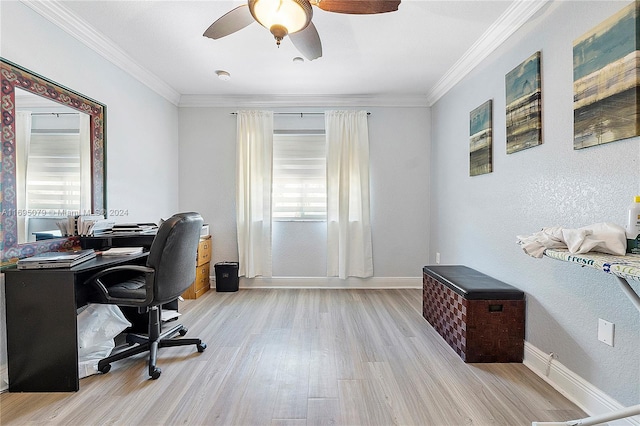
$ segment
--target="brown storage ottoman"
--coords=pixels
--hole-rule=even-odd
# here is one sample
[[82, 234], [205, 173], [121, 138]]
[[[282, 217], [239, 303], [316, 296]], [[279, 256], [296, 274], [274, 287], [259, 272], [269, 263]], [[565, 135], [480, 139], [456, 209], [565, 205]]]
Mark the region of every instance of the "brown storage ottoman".
[[466, 363], [495, 362], [522, 362], [524, 350], [525, 316], [525, 293], [512, 286], [462, 265], [435, 265], [423, 267], [423, 316]]

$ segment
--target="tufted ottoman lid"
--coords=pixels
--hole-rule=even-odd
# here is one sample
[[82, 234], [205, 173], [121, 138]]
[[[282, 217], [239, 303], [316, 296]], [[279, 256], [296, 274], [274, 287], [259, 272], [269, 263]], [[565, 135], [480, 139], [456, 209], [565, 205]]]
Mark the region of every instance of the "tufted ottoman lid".
[[437, 280], [468, 300], [520, 300], [524, 299], [524, 292], [510, 285], [463, 265], [430, 265], [423, 267], [423, 272]]

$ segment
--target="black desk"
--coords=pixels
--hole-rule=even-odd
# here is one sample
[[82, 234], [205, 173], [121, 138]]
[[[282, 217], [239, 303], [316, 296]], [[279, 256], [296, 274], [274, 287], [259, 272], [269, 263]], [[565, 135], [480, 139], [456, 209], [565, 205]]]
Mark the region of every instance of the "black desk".
[[81, 248], [86, 249], [104, 250], [113, 247], [136, 247], [140, 246], [149, 249], [155, 237], [157, 230], [153, 230], [152, 232], [136, 233], [129, 232], [127, 233], [114, 233], [97, 236], [80, 236], [80, 242]]
[[71, 268], [22, 270], [14, 269], [5, 270], [6, 319], [9, 387], [9, 392], [60, 392], [77, 391], [79, 387], [76, 309], [86, 305], [87, 289], [82, 286], [83, 282], [95, 273], [108, 267], [125, 264], [145, 264], [148, 251], [139, 255], [98, 257]]

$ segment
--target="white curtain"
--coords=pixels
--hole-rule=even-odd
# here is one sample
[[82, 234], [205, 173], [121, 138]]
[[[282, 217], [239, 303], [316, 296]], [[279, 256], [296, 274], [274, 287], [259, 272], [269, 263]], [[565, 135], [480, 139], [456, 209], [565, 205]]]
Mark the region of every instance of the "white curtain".
[[327, 275], [344, 279], [350, 276], [363, 278], [373, 276], [372, 248], [370, 218], [369, 185], [369, 143], [366, 111], [326, 111], [325, 116], [325, 126], [327, 145]]
[[[16, 207], [18, 212], [25, 212], [27, 209], [27, 174], [28, 160], [31, 142], [31, 138], [32, 116], [30, 111], [16, 111]], [[28, 219], [26, 214], [17, 214], [17, 231], [18, 241], [23, 242], [27, 241], [27, 237]]]
[[80, 211], [84, 213], [91, 212], [92, 202], [92, 182], [91, 178], [92, 164], [92, 158], [91, 151], [92, 146], [90, 124], [91, 116], [84, 113], [79, 113], [79, 136], [80, 158], [80, 186], [81, 190], [80, 197]]
[[239, 256], [239, 275], [249, 278], [260, 276], [270, 277], [272, 269], [271, 252], [271, 193], [273, 161], [273, 112], [267, 111], [238, 111], [237, 116], [237, 180], [236, 187], [237, 217], [237, 233]]

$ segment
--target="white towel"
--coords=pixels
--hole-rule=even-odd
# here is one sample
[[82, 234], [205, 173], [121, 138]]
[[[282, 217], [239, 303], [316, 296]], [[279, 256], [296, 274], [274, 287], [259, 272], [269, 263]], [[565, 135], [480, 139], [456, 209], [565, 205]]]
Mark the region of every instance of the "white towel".
[[593, 251], [624, 256], [626, 251], [626, 236], [624, 228], [612, 223], [598, 223], [581, 228], [572, 229], [557, 227], [547, 227], [536, 233], [528, 236], [517, 236], [518, 242], [526, 253], [532, 257], [541, 258], [547, 248], [555, 249], [564, 248], [573, 254], [581, 254]]

